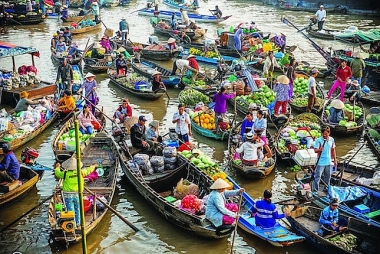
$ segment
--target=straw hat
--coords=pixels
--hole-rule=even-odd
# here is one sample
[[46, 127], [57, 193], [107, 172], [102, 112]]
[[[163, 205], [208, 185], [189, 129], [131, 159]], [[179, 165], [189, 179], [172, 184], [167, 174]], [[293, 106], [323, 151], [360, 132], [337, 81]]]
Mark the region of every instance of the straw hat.
[[357, 80], [353, 80], [352, 82], [351, 80], [351, 84], [357, 87], [358, 86], [360, 85], [358, 81]]
[[173, 43], [177, 40], [174, 38], [169, 38], [167, 42], [168, 43]]
[[98, 5], [98, 3], [97, 2], [93, 2], [93, 5]]
[[121, 53], [124, 52], [127, 50], [125, 48], [121, 47], [117, 50]]
[[191, 54], [189, 55], [188, 55], [187, 59], [194, 58], [196, 58], [196, 56], [192, 54]]
[[85, 76], [85, 78], [94, 77], [96, 77], [96, 75], [95, 75], [90, 72], [88, 72]]
[[[77, 168], [77, 161], [75, 157], [73, 155], [72, 157], [62, 163], [62, 167], [66, 169], [67, 170], [76, 170]], [[80, 168], [84, 167], [83, 166], [83, 164], [81, 161], [80, 163]]]
[[25, 91], [22, 91], [20, 94], [20, 98], [27, 98], [29, 94]]
[[353, 55], [354, 58], [358, 58], [362, 59], [362, 56], [360, 52], [355, 52]]
[[337, 99], [336, 99], [331, 102], [331, 106], [337, 109], [343, 109], [345, 107], [343, 102], [341, 100]]
[[94, 43], [94, 44], [93, 48], [98, 49], [102, 47], [100, 43], [98, 42]]
[[277, 77], [277, 81], [282, 84], [289, 84], [289, 79], [288, 77], [284, 75], [281, 75]]
[[157, 120], [153, 120], [153, 121], [149, 123], [149, 126], [155, 127], [157, 129], [159, 125], [159, 122]]
[[155, 70], [153, 74], [152, 73], [152, 77], [156, 76], [157, 75], [161, 75], [162, 73], [158, 71]]
[[227, 182], [220, 178], [218, 178], [210, 187], [210, 189], [214, 190], [221, 189], [229, 188], [230, 186]]
[[190, 23], [196, 23], [195, 19], [190, 19], [190, 21], [189, 19]]

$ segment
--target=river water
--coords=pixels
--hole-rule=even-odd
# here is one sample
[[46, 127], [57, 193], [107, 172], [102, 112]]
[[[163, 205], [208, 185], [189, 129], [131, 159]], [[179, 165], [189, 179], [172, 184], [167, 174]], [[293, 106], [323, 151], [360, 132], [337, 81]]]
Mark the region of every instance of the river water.
[[[120, 170], [117, 189], [112, 205], [123, 216], [142, 231], [137, 234], [109, 211], [99, 227], [87, 238], [88, 253], [200, 253], [229, 253], [233, 238], [218, 240], [205, 240], [192, 235], [167, 222], [132, 188]], [[312, 47], [302, 35], [280, 21], [280, 17], [284, 15], [301, 28], [309, 23], [310, 13], [284, 11], [252, 1], [234, 1], [221, 0], [205, 2], [201, 1], [199, 13], [209, 14], [208, 9], [213, 9], [217, 3], [225, 15], [234, 15], [222, 24], [204, 24], [208, 29], [207, 37], [215, 39], [216, 29], [254, 20], [264, 34], [271, 32], [278, 33], [282, 32], [288, 36], [288, 45], [297, 45], [298, 49], [294, 52], [297, 59], [309, 62], [314, 66], [324, 67], [324, 60]], [[17, 251], [23, 253], [81, 253], [81, 243], [67, 249], [49, 240], [49, 225], [47, 221], [47, 202], [23, 218], [12, 227], [0, 235], [0, 253], [12, 253]], [[122, 98], [128, 97], [133, 107], [134, 115], [144, 114], [149, 121], [156, 119], [162, 123], [161, 133], [165, 134], [172, 125], [171, 119], [178, 103], [178, 90], [169, 90], [170, 101], [167, 97], [150, 103], [127, 95], [111, 84], [105, 74], [97, 74], [100, 103], [107, 115], [111, 116]], [[44, 80], [55, 81], [56, 69], [51, 62], [49, 46], [52, 35], [60, 26], [59, 21], [50, 19], [39, 25], [34, 26], [12, 27], [7, 35], [1, 37], [2, 40], [25, 46], [33, 46], [40, 50], [41, 56], [35, 60], [40, 75]], [[241, 178], [227, 168], [226, 172], [245, 188], [250, 195], [256, 198], [261, 196], [265, 189], [272, 189], [275, 201], [292, 196], [294, 184], [294, 173], [287, 171], [287, 164], [280, 163], [269, 177], [259, 181], [248, 181]], [[101, 16], [106, 26], [116, 31], [121, 18], [125, 16], [130, 25], [131, 33], [130, 37], [134, 41], [146, 42], [153, 29], [150, 25], [148, 17], [138, 16], [135, 11], [145, 6], [145, 1], [132, 0], [128, 6], [105, 9], [101, 9]], [[0, 229], [13, 221], [46, 197], [50, 196], [57, 182], [51, 172], [47, 171], [35, 189], [22, 200], [0, 211]], [[313, 254], [318, 252], [305, 242], [285, 248], [274, 247], [238, 229], [234, 245], [235, 253], [308, 253]], [[51, 141], [59, 126], [55, 125], [47, 130], [27, 145], [36, 148], [40, 153], [38, 162], [47, 166], [54, 166], [54, 157], [51, 147]], [[329, 15], [325, 27], [344, 29], [351, 25], [364, 29], [374, 28], [380, 24], [380, 20], [357, 16]], [[195, 134], [192, 139], [197, 146], [222, 164], [225, 163], [227, 144], [222, 142], [210, 140]], [[350, 137], [336, 137], [338, 155], [350, 158], [363, 140], [359, 135]], [[353, 160], [367, 165], [379, 164], [368, 147], [364, 147]], [[102, 33], [88, 33], [74, 38], [83, 50], [89, 38], [89, 44], [101, 38]], [[347, 46], [338, 42], [315, 40], [324, 48], [347, 48]], [[30, 64], [29, 57], [20, 56], [16, 58], [16, 65]], [[0, 62], [1, 68], [11, 68], [11, 59]], [[327, 90], [332, 80], [320, 80]], [[24, 147], [15, 152], [18, 157]], [[173, 62], [164, 63], [170, 68]], [[201, 66], [205, 69], [210, 69], [210, 66]], [[170, 9], [161, 5], [161, 9]], [[233, 112], [233, 108], [229, 107], [229, 112]], [[271, 129], [272, 134], [277, 130]]]

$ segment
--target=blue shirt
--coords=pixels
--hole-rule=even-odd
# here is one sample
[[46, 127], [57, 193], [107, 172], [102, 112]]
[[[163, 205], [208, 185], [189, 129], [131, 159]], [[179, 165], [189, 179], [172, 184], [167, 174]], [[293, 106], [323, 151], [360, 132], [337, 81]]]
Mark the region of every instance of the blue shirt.
[[263, 130], [261, 134], [261, 137], [266, 137], [267, 120], [266, 119], [262, 117], [261, 119], [257, 118], [254, 119], [253, 127], [251, 133], [254, 134], [254, 129], [261, 129]]
[[16, 180], [20, 179], [19, 178], [20, 170], [20, 165], [12, 150], [4, 155], [4, 157], [0, 164], [0, 170], [6, 170], [7, 174]]
[[251, 132], [253, 125], [254, 122], [252, 121], [248, 121], [248, 119], [246, 119], [242, 122], [240, 134], [243, 135], [243, 134]]
[[330, 137], [329, 136], [328, 141], [324, 142], [323, 136], [322, 136], [315, 141], [315, 145], [314, 147], [315, 149], [319, 149], [323, 147], [323, 150], [321, 154], [320, 153], [320, 158], [317, 166], [327, 166], [331, 165], [331, 150], [334, 149], [335, 149], [335, 143], [334, 138]]
[[285, 215], [283, 214], [278, 214], [278, 212], [276, 206], [272, 203], [270, 203], [265, 199], [258, 201], [254, 204], [254, 206], [252, 210], [253, 213], [256, 213], [255, 218], [257, 227], [258, 226], [260, 226], [264, 228], [269, 228], [273, 227], [276, 223], [276, 219], [280, 219], [285, 217]]
[[325, 225], [331, 225], [332, 221], [333, 222], [337, 223], [338, 221], [339, 214], [338, 209], [332, 210], [331, 210], [330, 206], [327, 206], [327, 207], [323, 209], [320, 215], [319, 222], [320, 224]]
[[332, 106], [329, 110], [330, 114], [328, 120], [330, 121], [328, 122], [335, 123], [339, 123], [340, 121], [340, 120], [344, 119], [344, 114], [343, 110], [339, 110], [333, 107]]

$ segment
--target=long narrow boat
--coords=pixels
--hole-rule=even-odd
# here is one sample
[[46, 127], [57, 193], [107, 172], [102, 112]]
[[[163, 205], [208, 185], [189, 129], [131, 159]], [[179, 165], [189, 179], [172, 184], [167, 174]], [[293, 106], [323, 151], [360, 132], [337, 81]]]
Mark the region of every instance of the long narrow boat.
[[[307, 241], [324, 253], [331, 254], [344, 254], [361, 253], [372, 254], [379, 253], [380, 249], [380, 243], [377, 236], [380, 234], [380, 228], [366, 223], [354, 217], [350, 217], [345, 215], [339, 214], [339, 217], [348, 221], [348, 229], [331, 235], [321, 236], [317, 233], [320, 228], [319, 218], [322, 211], [322, 209], [310, 206], [305, 206], [296, 208], [287, 219], [291, 224], [296, 233], [305, 237]], [[353, 235], [355, 240], [353, 242], [356, 244], [348, 244], [346, 239], [348, 235]]]
[[[231, 15], [218, 18], [216, 16], [210, 15], [205, 15], [192, 13], [188, 13], [188, 15], [189, 19], [193, 19], [197, 22], [212, 23], [217, 23], [222, 22], [226, 20], [231, 17]], [[175, 12], [164, 10], [160, 10], [158, 16], [158, 18], [163, 18], [170, 19], [174, 12], [177, 18], [181, 18], [181, 13], [179, 12]], [[151, 16], [151, 17], [155, 16], [154, 11], [154, 9], [148, 9], [144, 8], [146, 9], [140, 9], [138, 12], [139, 15], [146, 16]]]
[[63, 59], [67, 59], [69, 64], [72, 65], [76, 65], [80, 64], [82, 58], [78, 56], [74, 58], [68, 58], [66, 54], [66, 56], [59, 56], [54, 52], [51, 49], [51, 58], [54, 65], [60, 65], [62, 63]]
[[139, 62], [132, 61], [132, 67], [134, 71], [141, 75], [150, 79], [152, 78], [152, 73], [153, 75], [154, 71], [158, 71], [162, 73], [162, 80], [166, 87], [173, 87], [178, 84], [181, 80], [181, 79], [178, 75], [172, 76], [171, 74], [171, 70], [167, 69], [161, 65], [152, 61], [147, 60], [142, 58], [141, 57]]
[[[220, 46], [217, 46], [218, 51], [223, 57], [226, 56], [237, 58], [240, 58], [240, 55], [238, 51], [234, 48], [228, 47], [229, 46], [224, 47]], [[204, 43], [200, 43], [194, 42], [192, 41], [191, 43], [179, 42], [178, 41], [178, 45], [183, 47], [184, 49], [188, 49], [193, 48], [204, 51]]]
[[[196, 56], [196, 60], [199, 62], [201, 62], [216, 65], [219, 63], [219, 57], [208, 57], [197, 55]], [[234, 57], [229, 56], [225, 56], [224, 55], [220, 56], [225, 62], [230, 63], [234, 60], [235, 60], [239, 59]], [[185, 49], [177, 56], [182, 57], [190, 54], [190, 51]]]
[[154, 21], [152, 24], [154, 31], [155, 34], [161, 35], [169, 37], [172, 37], [173, 34], [175, 34], [175, 31], [183, 32], [192, 40], [196, 40], [200, 39], [204, 37], [208, 29], [204, 29], [200, 27], [197, 28], [200, 30], [196, 30], [188, 28], [183, 28], [177, 27], [177, 29], [173, 29], [170, 24], [170, 21], [166, 20], [161, 20], [156, 24]]
[[194, 131], [203, 136], [206, 137], [218, 140], [222, 140], [222, 141], [227, 139], [229, 135], [229, 130], [222, 131], [222, 130], [218, 132], [215, 130], [213, 130], [207, 129], [195, 123], [194, 119], [191, 119], [191, 127]]
[[319, 31], [316, 29], [308, 29], [306, 30], [309, 35], [316, 38], [328, 40], [334, 40], [335, 38], [335, 34], [341, 33], [342, 32], [337, 30], [323, 29], [323, 31]]
[[[88, 20], [88, 19], [92, 20], [94, 19], [94, 15], [92, 14], [88, 14], [84, 16], [74, 15], [70, 15], [67, 20], [63, 22], [68, 22], [72, 23], [73, 22], [77, 23], [81, 21], [82, 20]], [[71, 6], [71, 1], [70, 4]]]
[[[97, 72], [97, 73], [101, 72], [105, 72], [109, 69], [109, 64], [112, 63], [112, 59], [110, 55], [109, 56], [109, 57], [105, 55], [104, 58], [100, 59], [96, 58], [92, 58], [89, 52], [92, 52], [93, 46], [94, 48], [95, 43], [93, 43], [87, 47], [83, 53], [84, 57], [83, 58], [85, 65], [84, 64], [85, 69], [91, 72]], [[110, 43], [112, 50], [116, 49], [118, 47], [117, 46], [116, 42], [111, 40]]]
[[70, 33], [73, 35], [79, 34], [86, 33], [101, 29], [102, 27], [102, 23], [99, 23], [93, 26], [89, 26], [75, 29], [70, 30]]
[[[241, 121], [235, 128], [231, 129], [228, 142], [228, 146], [229, 156], [228, 155], [229, 166], [246, 179], [259, 179], [264, 178], [272, 172], [276, 165], [277, 159], [277, 155], [275, 150], [274, 145], [273, 139], [268, 130], [266, 133], [268, 145], [271, 150], [272, 156], [271, 158], [267, 158], [267, 162], [264, 163], [264, 165], [252, 166], [243, 166], [242, 161], [234, 158], [236, 152], [237, 146], [243, 143], [240, 135]], [[262, 150], [265, 152], [265, 149]]]
[[119, 6], [119, 2], [121, 1], [118, 0], [105, 0], [103, 4], [103, 6], [108, 7], [115, 7]]
[[208, 176], [181, 156], [177, 156], [177, 168], [171, 170], [167, 170], [162, 173], [154, 173], [151, 175], [142, 175], [140, 170], [135, 170], [129, 165], [133, 165], [133, 161], [129, 161], [128, 151], [123, 151], [120, 155], [121, 166], [124, 173], [128, 180], [147, 201], [163, 216], [169, 221], [178, 226], [198, 236], [205, 238], [212, 238], [216, 239], [229, 237], [233, 229], [231, 226], [215, 228], [211, 222], [205, 219], [205, 215], [194, 214], [179, 208], [173, 201], [173, 190], [181, 179], [194, 183], [198, 186], [198, 198], [202, 198], [210, 192], [209, 188], [213, 182]]
[[141, 51], [142, 56], [147, 59], [162, 61], [170, 60], [171, 59], [175, 57], [178, 57], [181, 52], [178, 50], [174, 50], [172, 51], [167, 49], [163, 50], [157, 50], [145, 48], [144, 47]]
[[[111, 137], [104, 133], [98, 133], [96, 137], [92, 137], [89, 144], [81, 152], [81, 160], [85, 168], [96, 163], [100, 165], [104, 174], [100, 174], [96, 180], [85, 182], [85, 188], [96, 194], [95, 197], [85, 190], [84, 193], [88, 200], [93, 200], [93, 203], [89, 202], [89, 206], [86, 205], [85, 220], [86, 233], [89, 234], [100, 224], [108, 209], [106, 206], [98, 207], [99, 201], [95, 200], [100, 198], [109, 205], [111, 205], [117, 182], [119, 162], [118, 155], [118, 150], [116, 145]], [[75, 227], [74, 216], [70, 216], [70, 213], [62, 212], [60, 216], [58, 212], [58, 207], [64, 204], [62, 194], [59, 190], [62, 186], [62, 180], [60, 180], [53, 195], [53, 197], [50, 201], [48, 211], [48, 219], [51, 229], [52, 239], [57, 242], [61, 242], [66, 244], [66, 246], [80, 241], [82, 237], [80, 228]], [[64, 218], [63, 213], [66, 213]]]
[[129, 81], [125, 80], [125, 77], [117, 78], [116, 76], [116, 72], [110, 69], [108, 71], [108, 75], [110, 79], [111, 82], [126, 92], [136, 97], [148, 100], [156, 100], [162, 97], [166, 92], [164, 89], [159, 89], [155, 91], [153, 91], [149, 89], [136, 89], [133, 84], [129, 83]]
[[[307, 95], [303, 93], [304, 94], [297, 94], [295, 92], [292, 98], [289, 102], [289, 103], [293, 110], [298, 111], [296, 112], [302, 113], [307, 111], [308, 99]], [[317, 85], [316, 88], [317, 101], [312, 110], [312, 114], [313, 113], [317, 114], [323, 110], [324, 102], [324, 97], [325, 99], [324, 93], [321, 87], [322, 86]]]
[[20, 167], [20, 175], [19, 180], [16, 180], [10, 183], [0, 185], [0, 208], [1, 208], [24, 197], [37, 183], [40, 177], [36, 172], [29, 167], [25, 165], [21, 164]]
[[[42, 124], [35, 128], [29, 133], [18, 137], [8, 142], [11, 146], [11, 150], [15, 150], [22, 146], [36, 137], [52, 124], [55, 121], [59, 114], [56, 112], [54, 112], [49, 119]], [[4, 140], [5, 136], [9, 133], [7, 131], [0, 134], [0, 138], [1, 142], [5, 142]], [[2, 155], [4, 151], [0, 150], [0, 155]]]
[[[325, 103], [321, 118], [324, 122], [325, 125], [329, 126], [332, 132], [336, 134], [344, 135], [349, 134], [354, 134], [364, 129], [365, 112], [363, 104], [361, 102], [357, 102], [356, 105], [350, 103], [346, 103], [345, 106], [346, 108], [343, 110], [351, 110], [352, 113], [354, 118], [352, 122], [351, 120], [352, 125], [351, 126], [349, 120], [345, 125], [337, 124], [333, 124], [328, 121], [329, 111], [330, 105], [332, 101], [333, 100], [330, 100], [326, 103]], [[353, 112], [353, 108], [355, 108], [355, 113]], [[351, 107], [352, 108], [347, 108], [347, 107]]]
[[312, 113], [304, 113], [296, 116], [292, 119], [279, 130], [276, 134], [274, 139], [275, 147], [277, 153], [279, 157], [283, 160], [293, 160], [295, 155], [296, 150], [303, 150], [307, 148], [307, 143], [301, 145], [301, 143], [304, 138], [306, 142], [313, 141], [315, 138], [320, 136], [321, 130], [323, 123], [321, 119], [316, 115]]
[[369, 143], [368, 143], [370, 147], [378, 158], [380, 158], [380, 138], [379, 133], [377, 129], [372, 129], [371, 127], [367, 126], [366, 126], [364, 131], [364, 135], [366, 139], [367, 139]]
[[186, 1], [182, 0], [180, 4], [178, 1], [170, 0], [163, 0], [163, 3], [168, 6], [172, 8], [179, 9], [183, 8], [182, 9], [189, 12], [193, 12], [197, 10], [200, 7], [195, 3], [199, 1], [194, 1], [190, 4], [189, 5]]
[[[54, 153], [55, 157], [57, 161], [62, 161], [66, 160], [72, 156], [75, 152], [76, 145], [75, 141], [69, 140], [71, 141], [66, 141], [62, 138], [65, 133], [69, 133], [70, 131], [75, 129], [75, 124], [76, 116], [73, 115], [70, 119], [63, 124], [55, 135], [52, 141], [52, 149]], [[95, 133], [103, 131], [106, 125], [106, 119], [103, 113], [99, 111], [96, 111], [96, 116], [97, 120], [101, 123], [101, 128], [97, 131], [94, 130], [94, 134], [91, 136], [95, 135]], [[88, 145], [91, 140], [88, 139], [81, 142], [81, 150]], [[74, 134], [73, 132], [71, 137], [72, 139]], [[71, 136], [69, 135], [66, 137], [68, 138]], [[68, 143], [72, 143], [71, 145]]]
[[[273, 227], [269, 228], [262, 228], [261, 226], [257, 226], [255, 221], [255, 217], [251, 215], [250, 211], [254, 208], [255, 200], [245, 191], [242, 196], [242, 202], [240, 210], [240, 214], [238, 222], [238, 226], [245, 231], [277, 247], [283, 247], [292, 245], [292, 244], [301, 242], [305, 240], [305, 237], [296, 235], [278, 222]], [[236, 190], [240, 189], [240, 186], [232, 179], [228, 176], [228, 180], [233, 183], [235, 191]]]

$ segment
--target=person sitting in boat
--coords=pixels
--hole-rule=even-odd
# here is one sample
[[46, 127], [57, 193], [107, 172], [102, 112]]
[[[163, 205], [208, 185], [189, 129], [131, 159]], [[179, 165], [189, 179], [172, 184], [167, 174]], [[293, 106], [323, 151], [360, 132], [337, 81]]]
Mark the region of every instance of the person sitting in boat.
[[146, 131], [145, 122], [148, 120], [142, 114], [140, 117], [139, 115], [138, 123], [137, 123], [131, 127], [130, 131], [130, 135], [131, 141], [133, 147], [141, 149], [145, 152], [151, 151], [153, 150], [155, 145], [154, 144], [151, 140], [147, 140], [145, 135]]
[[219, 8], [217, 4], [215, 7], [215, 10], [210, 10], [214, 16], [216, 16], [218, 19], [222, 17], [222, 12]]
[[[59, 163], [56, 164], [55, 171], [55, 176], [60, 179], [63, 179], [62, 184], [63, 197], [65, 202], [66, 208], [69, 211], [73, 211], [75, 215], [75, 221], [76, 227], [80, 226], [80, 210], [78, 190], [79, 188], [78, 181], [78, 177], [82, 186], [84, 186], [84, 177], [92, 173], [98, 168], [98, 164], [94, 164], [88, 167], [82, 168], [84, 163], [80, 162], [81, 173], [81, 177], [77, 175], [77, 161], [74, 156], [69, 159], [63, 162], [62, 165]], [[65, 170], [61, 170], [62, 167]]]
[[360, 101], [361, 99], [361, 93], [362, 93], [360, 85], [358, 81], [359, 80], [354, 80], [349, 83], [349, 87], [346, 90], [346, 94], [349, 99], [350, 102], [353, 102], [355, 97], [355, 101]]
[[69, 16], [69, 10], [67, 6], [65, 5], [63, 5], [62, 9], [63, 7], [63, 9], [61, 13], [61, 20], [64, 22], [66, 22]]
[[175, 12], [173, 12], [171, 18], [170, 24], [172, 29], [175, 30], [177, 29], [178, 22], [177, 18], [175, 14]]
[[15, 155], [11, 149], [11, 147], [9, 143], [3, 143], [2, 145], [2, 149], [4, 156], [1, 162], [0, 163], [0, 183], [7, 182], [11, 182], [19, 179], [20, 171], [20, 165]]
[[116, 51], [116, 53], [122, 54], [123, 58], [123, 59], [127, 60], [131, 58], [131, 56], [125, 48], [121, 47], [116, 50], [114, 50], [114, 52]]
[[37, 105], [40, 104], [40, 101], [33, 101], [28, 99], [29, 94], [25, 91], [22, 91], [20, 94], [20, 99], [17, 104], [14, 110], [15, 113], [18, 113], [23, 111], [27, 111], [29, 106], [33, 105]]
[[146, 139], [154, 142], [158, 142], [160, 143], [162, 142], [162, 138], [159, 134], [159, 122], [157, 120], [153, 120], [153, 121], [149, 123], [149, 129], [147, 131], [146, 135]]
[[57, 43], [59, 42], [58, 35], [58, 33], [56, 32], [53, 34], [53, 38], [51, 40], [51, 48], [54, 52], [55, 51]]
[[328, 118], [328, 120], [330, 123], [337, 124], [342, 120], [344, 119], [344, 113], [343, 109], [345, 108], [344, 104], [341, 100], [337, 99], [336, 99], [331, 102], [331, 106], [329, 110], [330, 114]]
[[83, 108], [82, 112], [77, 116], [80, 127], [79, 129], [82, 134], [92, 134], [94, 130], [95, 129], [99, 129], [101, 125], [93, 114], [91, 113], [89, 105], [87, 105], [87, 104], [83, 106]]
[[226, 31], [222, 31], [224, 32], [221, 32], [221, 34], [219, 38], [219, 42], [221, 43], [219, 43], [221, 47], [228, 47], [229, 37], [227, 32]]
[[93, 47], [91, 53], [91, 58], [102, 59], [104, 58], [105, 49], [103, 48], [102, 47], [100, 43], [98, 42], [96, 42]]
[[63, 52], [67, 52], [67, 47], [63, 37], [62, 35], [59, 39], [59, 40], [56, 45], [55, 52], [60, 55], [62, 55]]
[[161, 78], [162, 73], [157, 71], [155, 71], [152, 75], [153, 80], [152, 81], [152, 91], [155, 91], [159, 89], [165, 89], [166, 91], [166, 87], [162, 80], [162, 76]]
[[235, 212], [231, 211], [225, 207], [227, 198], [240, 195], [245, 191], [243, 187], [237, 190], [225, 190], [231, 187], [227, 182], [220, 178], [218, 178], [210, 187], [211, 192], [210, 193], [206, 205], [205, 218], [212, 222], [213, 225], [217, 228], [222, 227], [227, 217], [230, 219], [238, 218], [239, 215]]
[[[119, 73], [120, 75], [121, 76], [125, 76], [127, 73], [128, 69], [126, 60], [124, 59], [122, 54], [119, 54], [117, 59], [115, 60], [116, 70], [117, 77], [119, 77]], [[120, 71], [123, 70], [123, 72]]]
[[257, 29], [257, 24], [256, 26], [255, 21], [252, 20], [248, 28], [249, 31], [251, 32], [255, 32], [259, 29]]
[[106, 53], [108, 53], [112, 52], [112, 49], [111, 44], [109, 38], [105, 35], [103, 36], [102, 37], [100, 43], [101, 46], [106, 49]]
[[319, 220], [321, 227], [317, 232], [319, 235], [324, 236], [326, 230], [327, 231], [339, 231], [346, 230], [347, 228], [347, 223], [348, 223], [346, 219], [339, 219], [339, 212], [338, 208], [339, 204], [339, 200], [336, 198], [331, 198], [329, 204], [329, 206], [325, 207], [321, 212]]
[[119, 106], [114, 113], [113, 119], [117, 122], [120, 123], [124, 123], [128, 118], [132, 117], [132, 108], [129, 104], [129, 100], [127, 99], [123, 99], [122, 103], [123, 104]]
[[77, 43], [75, 42], [74, 41], [68, 49], [68, 56], [72, 56], [70, 57], [75, 58], [81, 56], [81, 55], [83, 51], [79, 49]]
[[257, 134], [252, 134], [252, 132], [250, 132], [246, 134], [246, 140], [240, 147], [236, 149], [236, 152], [240, 154], [243, 153], [242, 162], [244, 165], [253, 166], [257, 166], [258, 158], [258, 153], [257, 149], [264, 146], [264, 142], [260, 141], [261, 142], [257, 142]]
[[276, 223], [276, 219], [281, 219], [285, 217], [286, 216], [290, 216], [290, 212], [286, 212], [285, 214], [279, 214], [277, 210], [276, 205], [271, 202], [272, 192], [269, 190], [265, 190], [263, 195], [264, 199], [255, 202], [254, 206], [251, 211], [252, 215], [254, 215], [256, 224], [256, 226], [259, 226], [263, 228], [270, 228], [274, 227]]
[[258, 109], [256, 119], [255, 117], [253, 126], [252, 130], [252, 133], [256, 133], [264, 143], [266, 146], [268, 143], [266, 137], [267, 121], [264, 116], [264, 114], [263, 110], [259, 110]]
[[63, 31], [63, 35], [66, 45], [70, 45], [72, 40], [72, 35], [70, 31], [69, 27], [65, 27]]
[[33, 10], [33, 6], [31, 2], [31, 0], [27, 0], [26, 3], [26, 12], [32, 12]]
[[171, 52], [177, 49], [176, 41], [175, 38], [169, 38], [167, 42], [168, 48]]
[[88, 13], [86, 11], [81, 8], [78, 8], [79, 11], [78, 16], [84, 16]]
[[191, 42], [191, 38], [187, 35], [185, 31], [182, 31], [174, 30], [173, 33], [174, 34], [173, 37], [180, 42], [186, 44], [190, 44]]
[[246, 115], [246, 116], [241, 125], [240, 132], [241, 137], [242, 135], [242, 140], [245, 141], [245, 136], [246, 138], [247, 133], [250, 133], [252, 129], [253, 125], [253, 114], [250, 112], [249, 111]]
[[66, 115], [70, 113], [76, 108], [75, 99], [74, 99], [70, 90], [65, 90], [64, 92], [64, 96], [59, 100], [57, 104], [58, 106], [56, 110], [64, 115]]

